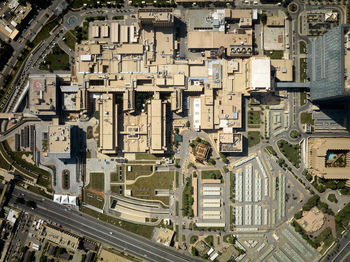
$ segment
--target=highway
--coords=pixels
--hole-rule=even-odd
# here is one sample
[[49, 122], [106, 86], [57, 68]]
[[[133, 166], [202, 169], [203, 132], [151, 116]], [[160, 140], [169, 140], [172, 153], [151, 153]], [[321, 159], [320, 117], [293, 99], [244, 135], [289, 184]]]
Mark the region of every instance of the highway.
[[20, 205], [21, 209], [26, 210], [34, 214], [57, 223], [64, 227], [78, 232], [87, 237], [139, 256], [147, 260], [154, 261], [165, 262], [174, 261], [178, 262], [191, 261], [203, 261], [199, 258], [191, 257], [173, 249], [153, 242], [137, 235], [111, 225], [79, 212], [70, 209], [66, 206], [60, 205], [48, 199], [44, 199], [40, 196], [36, 195], [16, 186], [12, 193], [9, 203], [16, 206], [15, 199], [19, 196], [23, 197], [26, 200], [34, 200], [38, 206], [32, 210], [24, 205]]

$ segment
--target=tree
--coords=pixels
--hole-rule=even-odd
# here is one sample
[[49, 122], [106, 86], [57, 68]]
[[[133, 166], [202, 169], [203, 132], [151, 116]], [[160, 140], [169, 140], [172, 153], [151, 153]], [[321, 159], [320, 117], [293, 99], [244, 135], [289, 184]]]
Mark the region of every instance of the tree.
[[265, 25], [267, 21], [267, 17], [266, 13], [262, 13], [260, 16], [260, 18], [261, 22]]
[[302, 217], [302, 211], [297, 211], [299, 212], [295, 213], [294, 218], [297, 219], [303, 218]]
[[325, 184], [326, 187], [332, 189], [333, 190], [337, 189], [337, 183], [336, 182], [332, 180], [328, 180]]
[[320, 199], [319, 195], [316, 194], [314, 195], [303, 205], [303, 209], [304, 211], [308, 211], [312, 209], [311, 208], [317, 205]]
[[222, 162], [227, 163], [227, 159], [225, 154], [221, 153], [220, 154], [220, 155]]
[[329, 201], [337, 203], [338, 201], [335, 194], [330, 194], [329, 193], [328, 198]]
[[186, 127], [189, 128], [190, 126], [190, 121], [187, 121], [186, 123]]
[[216, 161], [212, 158], [211, 157], [208, 161], [208, 164], [214, 166], [216, 163]]
[[192, 247], [191, 252], [193, 256], [198, 256], [198, 250], [194, 247]]

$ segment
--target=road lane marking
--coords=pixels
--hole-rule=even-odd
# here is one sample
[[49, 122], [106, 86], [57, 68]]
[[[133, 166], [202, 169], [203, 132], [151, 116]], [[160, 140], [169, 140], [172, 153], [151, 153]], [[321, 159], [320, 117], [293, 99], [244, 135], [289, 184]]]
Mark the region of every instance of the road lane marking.
[[[160, 255], [153, 253], [150, 251], [142, 248], [133, 244], [127, 242], [122, 239], [118, 238], [115, 236], [110, 234], [96, 229], [84, 223], [80, 223], [84, 226], [91, 229], [115, 239], [116, 239], [131, 246], [136, 247], [146, 252], [148, 252], [155, 256], [160, 257], [168, 261], [172, 262], [174, 260], [170, 260], [160, 256]], [[40, 208], [48, 211], [52, 213], [62, 217], [68, 220], [71, 220], [75, 222], [72, 217], [69, 217], [56, 212], [46, 208], [40, 205], [38, 205], [38, 207], [40, 206]], [[114, 229], [108, 228], [103, 224], [98, 224], [102, 227], [110, 231], [115, 231], [119, 233], [120, 234], [124, 234], [121, 232], [119, 232]], [[158, 249], [156, 250], [160, 251], [158, 252], [165, 253], [165, 251]], [[167, 253], [168, 255], [175, 256], [177, 259], [178, 257], [172, 254]], [[137, 242], [141, 242], [140, 241], [136, 239], [131, 239]], [[87, 219], [84, 217], [79, 216], [80, 220], [82, 218]], [[145, 244], [145, 242], [142, 243]], [[92, 221], [87, 221], [90, 222]], [[128, 237], [130, 236], [125, 236]]]

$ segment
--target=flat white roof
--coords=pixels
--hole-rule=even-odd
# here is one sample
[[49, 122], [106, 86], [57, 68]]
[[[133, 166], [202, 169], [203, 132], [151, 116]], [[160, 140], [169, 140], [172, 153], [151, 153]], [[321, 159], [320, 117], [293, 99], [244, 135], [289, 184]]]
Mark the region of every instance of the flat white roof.
[[194, 98], [193, 102], [194, 106], [194, 110], [193, 111], [194, 113], [193, 118], [193, 122], [194, 128], [197, 132], [198, 131], [200, 130], [201, 116], [201, 99], [199, 98]]
[[254, 58], [254, 56], [251, 60], [251, 86], [253, 90], [258, 89], [269, 89], [271, 88], [270, 65], [271, 65], [270, 58], [266, 57], [262, 58]]

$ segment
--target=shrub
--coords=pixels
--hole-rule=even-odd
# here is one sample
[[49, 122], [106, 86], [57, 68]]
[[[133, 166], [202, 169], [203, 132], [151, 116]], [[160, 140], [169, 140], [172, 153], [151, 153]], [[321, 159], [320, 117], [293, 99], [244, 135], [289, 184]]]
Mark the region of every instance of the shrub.
[[329, 193], [328, 198], [329, 201], [337, 203], [338, 202], [335, 194], [330, 194]]
[[295, 219], [299, 219], [302, 218], [302, 211], [301, 210], [299, 211], [296, 213], [295, 213], [294, 217]]

